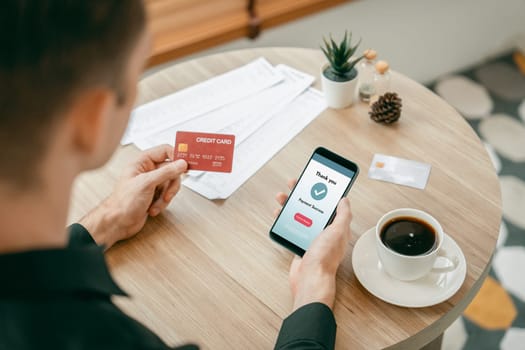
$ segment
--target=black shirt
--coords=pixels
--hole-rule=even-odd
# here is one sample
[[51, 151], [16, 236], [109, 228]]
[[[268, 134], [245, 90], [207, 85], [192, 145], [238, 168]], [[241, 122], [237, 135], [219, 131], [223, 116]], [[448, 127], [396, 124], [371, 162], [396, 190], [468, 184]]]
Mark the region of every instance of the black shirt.
[[[85, 228], [78, 224], [70, 226], [70, 242], [68, 247], [61, 249], [38, 250], [0, 255], [0, 350], [35, 349], [160, 349], [198, 349], [198, 346], [190, 344], [174, 348], [169, 347], [157, 336], [142, 324], [123, 313], [110, 299], [110, 295], [127, 295], [114, 282], [107, 268], [102, 249], [96, 245]], [[326, 305], [319, 303], [312, 303], [297, 310], [284, 320], [276, 344], [275, 349], [333, 349], [335, 343], [336, 325], [332, 312]]]

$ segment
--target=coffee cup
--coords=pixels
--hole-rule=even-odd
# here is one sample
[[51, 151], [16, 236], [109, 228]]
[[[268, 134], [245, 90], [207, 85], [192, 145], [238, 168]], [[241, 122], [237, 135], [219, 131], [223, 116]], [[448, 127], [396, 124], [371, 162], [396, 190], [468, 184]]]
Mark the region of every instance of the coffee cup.
[[[377, 252], [383, 269], [392, 277], [404, 281], [411, 281], [419, 279], [432, 272], [438, 273], [451, 272], [459, 266], [459, 258], [448, 254], [443, 247], [444, 235], [442, 227], [434, 217], [424, 211], [408, 208], [394, 209], [382, 216], [376, 224], [375, 233]], [[437, 258], [449, 260], [445, 267], [438, 267]]]

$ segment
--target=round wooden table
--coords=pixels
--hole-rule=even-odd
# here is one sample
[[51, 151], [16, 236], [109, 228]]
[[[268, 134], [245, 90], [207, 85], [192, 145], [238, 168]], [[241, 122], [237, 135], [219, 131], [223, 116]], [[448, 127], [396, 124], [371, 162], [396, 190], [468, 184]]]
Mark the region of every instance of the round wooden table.
[[[115, 279], [133, 298], [119, 298], [115, 301], [127, 312], [147, 325], [169, 343], [196, 342], [204, 349], [272, 349], [282, 321], [291, 312], [291, 299], [288, 281], [288, 271], [293, 255], [269, 239], [268, 234], [277, 204], [274, 199], [275, 192], [287, 190], [286, 180], [298, 176], [314, 147], [322, 145], [356, 162], [362, 171], [350, 193], [353, 213], [352, 229], [354, 234], [350, 249], [338, 273], [335, 315], [338, 325], [336, 349], [371, 349], [376, 348], [413, 349], [439, 343], [441, 334], [464, 310], [476, 294], [488, 272], [499, 230], [501, 211], [499, 183], [495, 171], [479, 138], [459, 114], [439, 97], [421, 85], [393, 71], [392, 88], [403, 100], [402, 117], [398, 123], [388, 126], [375, 123], [368, 117], [368, 105], [357, 102], [350, 108], [339, 110], [327, 109], [227, 200], [210, 201], [184, 187], [164, 214], [148, 221], [142, 232], [132, 239], [118, 244], [106, 254]], [[423, 308], [404, 308], [388, 304], [370, 294], [356, 279], [351, 264], [352, 249], [359, 235], [372, 227], [383, 213], [398, 207], [414, 207], [430, 212], [440, 221], [444, 229], [461, 247], [467, 262], [467, 276], [461, 288], [453, 297], [435, 306]], [[273, 64], [284, 63], [317, 77], [315, 86], [320, 89], [319, 72], [324, 59], [320, 51], [294, 48], [265, 48], [222, 53], [174, 65], [144, 79], [140, 84], [139, 104], [153, 100], [237, 67], [263, 55]], [[133, 159], [139, 151], [133, 146], [119, 148], [108, 166], [81, 176], [76, 184], [72, 203], [71, 222], [78, 218], [109, 194], [124, 164]], [[432, 168], [427, 187], [421, 190], [368, 179], [367, 173], [375, 152], [430, 163]]]

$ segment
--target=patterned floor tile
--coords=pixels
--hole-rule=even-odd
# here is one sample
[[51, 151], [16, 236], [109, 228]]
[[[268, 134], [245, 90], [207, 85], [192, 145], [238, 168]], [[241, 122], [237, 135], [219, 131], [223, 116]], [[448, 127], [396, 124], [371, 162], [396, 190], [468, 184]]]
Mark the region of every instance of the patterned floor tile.
[[504, 218], [512, 223], [521, 229], [525, 230], [525, 182], [518, 178], [513, 176], [501, 176], [500, 179], [503, 213]]
[[492, 163], [497, 173], [499, 173], [501, 170], [501, 161], [499, 157], [495, 151], [493, 147], [493, 146], [486, 142], [483, 142], [484, 146], [488, 153]]
[[[511, 53], [475, 67], [440, 79], [430, 87], [457, 109], [471, 126], [480, 136], [499, 175], [502, 186], [503, 208], [504, 213], [493, 264], [487, 280], [481, 290], [460, 320], [454, 323], [444, 335], [443, 350], [525, 349], [525, 341], [522, 337], [525, 327], [525, 286], [520, 273], [525, 275], [525, 263], [523, 251], [525, 247], [525, 168], [523, 127], [525, 128], [525, 75], [518, 72]], [[499, 327], [504, 323], [496, 320], [488, 310], [497, 310], [502, 304], [506, 309], [511, 303], [517, 313], [508, 329], [488, 330], [484, 326], [497, 323]], [[468, 338], [464, 343], [464, 330]], [[462, 86], [468, 87], [462, 92]], [[506, 289], [506, 293], [502, 291], [502, 287]]]
[[497, 246], [498, 248], [504, 245], [505, 245], [508, 235], [508, 231], [507, 226], [503, 220], [500, 225], [499, 236], [498, 235]]
[[468, 78], [461, 76], [452, 76], [441, 79], [436, 85], [435, 90], [440, 95], [466, 117], [476, 119], [485, 117], [489, 115], [493, 108], [493, 103], [487, 91], [484, 87]]
[[518, 112], [522, 120], [525, 121], [525, 101], [524, 99], [518, 108]]
[[464, 323], [463, 319], [460, 317], [448, 328], [444, 334], [442, 346], [442, 350], [462, 350], [467, 340], [467, 334]]
[[490, 143], [494, 148], [494, 149], [505, 157], [516, 162], [521, 162], [525, 161], [525, 126], [518, 120], [510, 116], [503, 114], [496, 114], [480, 122], [479, 127], [479, 132], [486, 142]]
[[522, 52], [518, 51], [513, 54], [513, 60], [517, 67], [524, 76], [525, 74], [525, 57], [524, 50], [522, 47]]
[[506, 330], [500, 330], [492, 331], [481, 328], [471, 322], [465, 318], [464, 320], [465, 326], [468, 336], [467, 341], [463, 349], [466, 350], [492, 350], [499, 349], [500, 343], [506, 332]]
[[517, 297], [523, 302], [525, 302], [525, 275], [524, 271], [525, 265], [525, 247], [519, 246], [512, 247], [501, 247], [496, 253], [493, 260], [493, 268], [502, 286]]
[[[514, 321], [512, 325], [512, 328], [520, 328], [525, 329], [525, 302], [524, 302], [515, 296], [511, 294], [510, 295], [516, 308], [518, 312], [517, 316]], [[525, 347], [525, 342], [524, 344], [524, 349]]]
[[512, 65], [506, 62], [495, 62], [484, 65], [475, 71], [477, 79], [489, 90], [496, 95], [507, 100], [514, 101], [518, 101], [525, 98], [525, 78], [514, 65]]
[[465, 317], [478, 326], [487, 330], [504, 330], [510, 327], [513, 323], [517, 315], [517, 310], [511, 298], [506, 291], [497, 281], [490, 277], [487, 277], [478, 294], [471, 304], [467, 308], [464, 312]]
[[525, 230], [521, 229], [510, 222], [504, 220], [507, 228], [508, 233], [507, 238], [505, 244], [505, 246], [521, 246], [525, 247]]
[[510, 328], [506, 333], [501, 341], [500, 346], [500, 350], [508, 350], [525, 349], [525, 329], [515, 328]]

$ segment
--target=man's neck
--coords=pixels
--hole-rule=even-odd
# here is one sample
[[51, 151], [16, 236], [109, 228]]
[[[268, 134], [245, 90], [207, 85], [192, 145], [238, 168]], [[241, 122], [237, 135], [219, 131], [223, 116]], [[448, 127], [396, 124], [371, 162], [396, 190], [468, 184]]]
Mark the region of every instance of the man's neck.
[[33, 191], [26, 191], [22, 192], [6, 188], [0, 185], [0, 253], [15, 252], [31, 250], [64, 247], [67, 243], [67, 236], [65, 228], [69, 203], [70, 184], [63, 183], [62, 188], [40, 188]]

